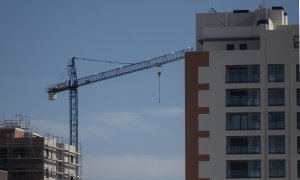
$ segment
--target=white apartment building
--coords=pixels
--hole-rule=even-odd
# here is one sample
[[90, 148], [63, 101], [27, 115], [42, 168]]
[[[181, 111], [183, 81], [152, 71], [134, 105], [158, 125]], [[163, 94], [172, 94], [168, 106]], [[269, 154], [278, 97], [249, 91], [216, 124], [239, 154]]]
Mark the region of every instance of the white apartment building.
[[255, 180], [260, 179], [293, 180], [300, 179], [300, 87], [299, 62], [299, 25], [288, 25], [288, 17], [283, 7], [273, 7], [269, 9], [256, 9], [255, 11], [239, 10], [223, 13], [200, 13], [196, 15], [196, 37], [197, 45], [196, 52], [186, 53], [185, 63], [186, 119], [186, 180], [223, 180], [228, 179]]

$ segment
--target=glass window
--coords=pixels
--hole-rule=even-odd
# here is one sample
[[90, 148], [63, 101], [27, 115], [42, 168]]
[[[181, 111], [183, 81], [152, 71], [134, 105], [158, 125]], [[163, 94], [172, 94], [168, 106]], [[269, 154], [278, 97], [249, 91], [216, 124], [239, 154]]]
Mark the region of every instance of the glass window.
[[271, 106], [284, 106], [285, 104], [285, 99], [284, 88], [269, 88], [268, 91], [268, 105]]
[[271, 82], [284, 82], [284, 64], [269, 64], [268, 67], [268, 81]]
[[235, 49], [234, 44], [227, 44], [227, 50], [234, 50]]
[[300, 176], [300, 160], [298, 160], [297, 163], [297, 173], [298, 177], [297, 175], [298, 179]]
[[239, 47], [240, 50], [247, 50], [247, 44], [240, 44]]
[[227, 65], [226, 68], [226, 74], [225, 79], [226, 83], [249, 83], [260, 82], [260, 66], [258, 65]]
[[260, 106], [260, 89], [227, 89], [226, 92], [226, 106], [229, 107], [249, 106]]
[[233, 161], [227, 161], [227, 175], [226, 173], [227, 178], [260, 178], [261, 176], [261, 162], [257, 160], [245, 161], [231, 160]]
[[298, 135], [297, 138], [297, 153], [300, 154], [300, 137]]
[[269, 112], [268, 115], [268, 126], [270, 130], [281, 129], [285, 129], [285, 112]]
[[297, 104], [299, 107], [300, 103], [300, 89], [297, 89]]
[[260, 113], [258, 112], [251, 112], [247, 113], [227, 113], [226, 116], [226, 130], [259, 130], [260, 128]]
[[272, 178], [284, 178], [285, 176], [285, 160], [269, 160], [269, 177]]
[[243, 136], [241, 137], [227, 137], [227, 148], [226, 153], [229, 154], [260, 154], [261, 152], [261, 140], [260, 136]]
[[297, 64], [296, 67], [296, 81], [299, 82], [300, 80], [300, 73], [299, 70], [300, 72], [299, 65], [300, 64]]
[[285, 152], [285, 136], [281, 135], [277, 135], [275, 136], [269, 136], [269, 154], [284, 154]]
[[297, 112], [297, 129], [300, 129], [300, 112]]

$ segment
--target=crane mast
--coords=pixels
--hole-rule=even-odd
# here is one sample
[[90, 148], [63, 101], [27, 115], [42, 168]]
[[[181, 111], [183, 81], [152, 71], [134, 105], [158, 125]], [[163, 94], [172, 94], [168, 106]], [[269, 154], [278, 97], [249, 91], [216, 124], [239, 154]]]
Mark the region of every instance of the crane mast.
[[[78, 87], [105, 80], [120, 76], [139, 71], [155, 67], [160, 67], [161, 65], [173, 62], [184, 59], [185, 52], [193, 50], [192, 48], [189, 48], [174, 52], [148, 60], [135, 63], [129, 65], [103, 72], [92, 75], [78, 79], [77, 77], [75, 63], [76, 57], [74, 57], [69, 61], [68, 66], [68, 70], [69, 80], [56, 84], [51, 85], [46, 87], [46, 90], [48, 93], [49, 100], [57, 100], [57, 93], [60, 92], [69, 90], [69, 103], [70, 141], [71, 145], [75, 146], [77, 153], [79, 148], [78, 135]], [[78, 175], [79, 171], [76, 167], [76, 175]], [[74, 159], [78, 162], [79, 161], [78, 157]]]
[[78, 151], [78, 87], [97, 82], [109, 79], [131, 73], [151, 68], [156, 67], [169, 63], [180, 60], [184, 58], [185, 52], [193, 50], [192, 48], [188, 48], [178, 51], [174, 52], [148, 60], [135, 63], [128, 65], [122, 67], [99, 73], [89, 76], [77, 79], [76, 69], [75, 64], [76, 57], [73, 57], [70, 61], [68, 65], [69, 80], [56, 84], [51, 85], [46, 87], [46, 92], [47, 90], [49, 96], [49, 100], [57, 100], [57, 93], [60, 92], [69, 90], [69, 100], [70, 132], [70, 144], [75, 146]]
[[76, 69], [75, 64], [76, 57], [73, 57], [70, 61], [68, 65], [69, 76], [69, 80], [56, 84], [46, 87], [46, 92], [47, 90], [49, 96], [49, 100], [57, 100], [57, 93], [64, 91], [69, 90], [69, 98], [70, 134], [70, 144], [75, 146], [78, 151], [78, 87], [97, 82], [109, 79], [131, 73], [151, 68], [156, 67], [169, 63], [180, 60], [184, 58], [185, 52], [193, 50], [190, 48], [186, 49], [174, 52], [148, 60], [135, 63], [129, 65], [103, 72], [99, 73], [89, 76], [77, 79]]

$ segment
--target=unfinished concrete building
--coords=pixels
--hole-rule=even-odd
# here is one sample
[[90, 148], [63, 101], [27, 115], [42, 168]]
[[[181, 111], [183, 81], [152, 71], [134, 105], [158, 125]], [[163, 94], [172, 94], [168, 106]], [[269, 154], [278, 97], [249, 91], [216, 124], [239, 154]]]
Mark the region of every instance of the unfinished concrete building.
[[28, 120], [18, 118], [15, 120], [8, 120], [0, 121], [0, 170], [8, 171], [8, 180], [77, 180], [81, 180], [81, 157], [80, 148], [77, 152], [74, 146], [70, 145], [68, 140], [63, 138], [57, 137], [53, 135], [47, 134], [43, 136], [33, 132]]

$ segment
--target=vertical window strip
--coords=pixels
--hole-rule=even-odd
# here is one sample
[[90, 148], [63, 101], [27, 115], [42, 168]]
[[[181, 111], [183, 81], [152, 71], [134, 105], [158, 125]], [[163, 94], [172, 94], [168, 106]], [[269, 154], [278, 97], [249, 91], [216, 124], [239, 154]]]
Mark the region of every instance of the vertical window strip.
[[296, 67], [296, 81], [299, 82], [300, 80], [300, 73], [299, 70], [300, 72], [299, 65], [300, 64], [297, 64]]
[[297, 129], [300, 129], [300, 112], [297, 112]]
[[297, 89], [297, 96], [296, 94], [297, 98], [297, 104], [299, 107], [300, 103], [300, 89]]

